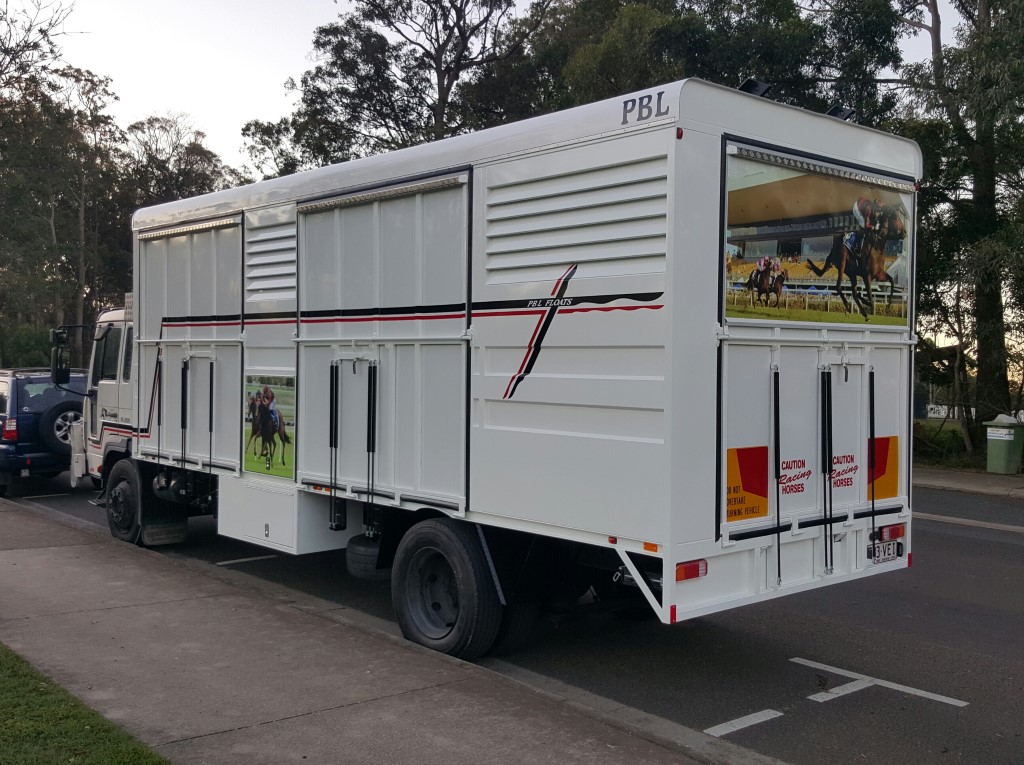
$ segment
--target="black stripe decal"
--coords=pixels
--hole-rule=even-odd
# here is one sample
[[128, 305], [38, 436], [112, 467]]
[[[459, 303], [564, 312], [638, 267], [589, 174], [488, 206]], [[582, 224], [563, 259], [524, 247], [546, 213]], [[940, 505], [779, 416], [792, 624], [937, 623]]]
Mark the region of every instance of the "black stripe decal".
[[[564, 282], [558, 295], [544, 298], [489, 301], [476, 302], [472, 304], [472, 311], [492, 311], [497, 310], [569, 308], [581, 305], [606, 305], [619, 300], [626, 300], [644, 303], [654, 302], [663, 297], [664, 292], [628, 293], [564, 297]], [[298, 313], [298, 318], [307, 319], [412, 315], [456, 313], [464, 315], [466, 308], [465, 303], [449, 304], [371, 307], [361, 308], [304, 310]], [[217, 315], [184, 315], [163, 317], [162, 324], [228, 323], [241, 321], [241, 314], [221, 314]], [[245, 313], [245, 320], [250, 321], [285, 319], [295, 319], [297, 314], [292, 312]]]

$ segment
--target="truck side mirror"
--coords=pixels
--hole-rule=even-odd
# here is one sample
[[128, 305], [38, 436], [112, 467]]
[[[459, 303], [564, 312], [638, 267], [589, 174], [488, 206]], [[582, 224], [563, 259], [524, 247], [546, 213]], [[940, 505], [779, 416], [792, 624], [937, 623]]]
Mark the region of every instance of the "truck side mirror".
[[69, 383], [71, 376], [69, 355], [67, 347], [61, 346], [56, 346], [51, 349], [51, 381], [57, 385], [65, 385]]

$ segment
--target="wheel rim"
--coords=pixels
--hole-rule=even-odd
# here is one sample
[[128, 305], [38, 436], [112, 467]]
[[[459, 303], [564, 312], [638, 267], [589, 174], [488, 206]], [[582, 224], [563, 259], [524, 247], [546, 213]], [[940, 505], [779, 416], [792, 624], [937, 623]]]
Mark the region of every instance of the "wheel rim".
[[458, 582], [453, 569], [447, 558], [438, 549], [424, 548], [416, 552], [411, 562], [411, 568], [414, 580], [407, 597], [410, 615], [420, 632], [432, 640], [440, 640], [447, 636], [454, 628], [459, 616], [460, 606]]
[[82, 415], [78, 412], [71, 411], [60, 414], [56, 419], [54, 423], [54, 435], [62, 442], [66, 444], [70, 444], [71, 428], [74, 423], [82, 420]]
[[134, 522], [134, 512], [133, 503], [126, 488], [127, 482], [123, 481], [111, 489], [107, 501], [107, 509], [110, 520], [117, 529], [124, 532], [130, 531]]

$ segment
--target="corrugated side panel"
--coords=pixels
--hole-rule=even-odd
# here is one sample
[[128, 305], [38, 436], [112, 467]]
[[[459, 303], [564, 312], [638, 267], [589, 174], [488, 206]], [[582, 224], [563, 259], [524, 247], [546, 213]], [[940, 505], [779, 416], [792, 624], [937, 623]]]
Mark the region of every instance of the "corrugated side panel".
[[664, 156], [623, 164], [617, 164], [490, 187], [487, 192], [485, 265], [489, 285], [546, 278], [553, 264], [593, 264], [586, 270], [590, 276], [613, 276], [664, 272], [667, 247], [667, 161]]

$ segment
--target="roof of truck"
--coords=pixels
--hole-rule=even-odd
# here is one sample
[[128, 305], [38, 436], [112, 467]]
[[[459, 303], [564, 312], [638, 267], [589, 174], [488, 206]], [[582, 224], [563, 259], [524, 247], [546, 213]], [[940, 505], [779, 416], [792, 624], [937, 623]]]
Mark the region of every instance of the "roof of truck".
[[[692, 78], [553, 113], [387, 153], [363, 158], [138, 210], [133, 218], [133, 230], [137, 231], [238, 214], [243, 211], [297, 200], [310, 200], [424, 175], [454, 171], [482, 161], [495, 161], [510, 155], [672, 124], [681, 118], [681, 98], [684, 90], [695, 93], [686, 99], [698, 102], [727, 98], [729, 102], [800, 113], [802, 117], [823, 120], [834, 129], [872, 133], [883, 140], [904, 142], [920, 155], [914, 142], [879, 131], [744, 93], [734, 89]], [[648, 98], [662, 107], [660, 114], [642, 122], [625, 124], [624, 104], [631, 99]]]

